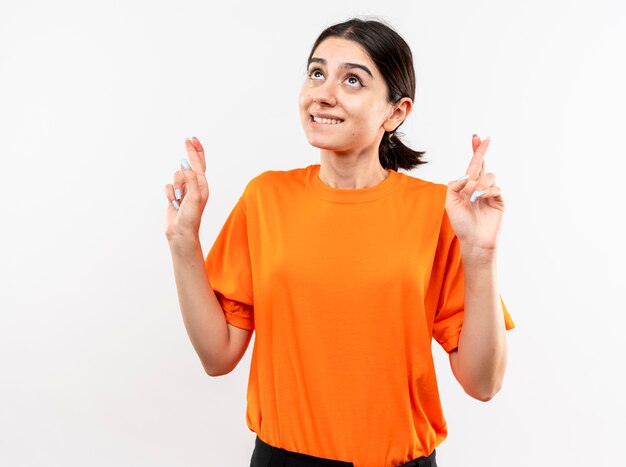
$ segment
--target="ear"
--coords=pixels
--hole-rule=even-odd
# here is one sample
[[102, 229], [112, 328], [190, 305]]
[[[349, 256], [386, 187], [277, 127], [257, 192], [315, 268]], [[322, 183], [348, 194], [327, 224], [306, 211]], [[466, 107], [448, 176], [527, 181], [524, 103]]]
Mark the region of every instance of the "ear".
[[410, 97], [404, 97], [398, 102], [392, 106], [392, 111], [390, 115], [383, 124], [384, 131], [390, 132], [394, 131], [408, 116], [412, 109], [413, 103]]

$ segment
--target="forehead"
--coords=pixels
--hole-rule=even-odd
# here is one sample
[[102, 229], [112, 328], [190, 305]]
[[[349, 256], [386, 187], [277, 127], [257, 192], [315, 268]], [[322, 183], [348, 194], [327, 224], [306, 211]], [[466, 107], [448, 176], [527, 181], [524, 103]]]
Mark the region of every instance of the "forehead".
[[334, 37], [329, 37], [320, 43], [314, 51], [312, 57], [325, 59], [331, 68], [344, 63], [357, 63], [365, 65], [374, 73], [378, 72], [374, 63], [366, 51], [361, 45], [354, 41], [342, 38]]

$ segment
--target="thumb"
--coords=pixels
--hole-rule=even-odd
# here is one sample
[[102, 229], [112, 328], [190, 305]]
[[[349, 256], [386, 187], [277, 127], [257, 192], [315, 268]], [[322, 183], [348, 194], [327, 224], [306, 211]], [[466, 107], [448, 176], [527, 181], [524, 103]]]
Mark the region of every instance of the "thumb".
[[459, 194], [465, 187], [469, 181], [469, 176], [466, 174], [461, 177], [455, 180], [448, 183], [448, 191]]
[[190, 201], [197, 200], [200, 194], [198, 180], [197, 175], [190, 165], [187, 159], [183, 158], [181, 161], [182, 170], [181, 171], [185, 180], [186, 189], [184, 199], [191, 198]]

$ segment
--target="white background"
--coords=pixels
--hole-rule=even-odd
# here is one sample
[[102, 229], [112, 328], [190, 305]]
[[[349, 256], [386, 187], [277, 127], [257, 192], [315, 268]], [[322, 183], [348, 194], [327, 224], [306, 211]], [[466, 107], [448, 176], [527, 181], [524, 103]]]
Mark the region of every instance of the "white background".
[[163, 231], [167, 201], [163, 191], [185, 154], [184, 137], [196, 135], [206, 147], [210, 196], [200, 233], [205, 254], [248, 180], [265, 170], [302, 167], [319, 161], [317, 150], [307, 145], [296, 107], [310, 47], [322, 28], [356, 15], [373, 15], [394, 25], [413, 49], [418, 82], [414, 111], [402, 128], [410, 145], [426, 152], [429, 163], [410, 174], [443, 184], [464, 174], [471, 155], [471, 133], [493, 137], [486, 161], [506, 196], [507, 208], [499, 249], [499, 285], [517, 328], [509, 333], [509, 365], [503, 390], [488, 404], [470, 399], [452, 377], [444, 350], [434, 344], [442, 402], [451, 433], [437, 451], [440, 467], [619, 465], [623, 461], [624, 403], [624, 204], [622, 200], [626, 90], [626, 7], [619, 1], [394, 1], [238, 2], [109, 0], [105, 2], [0, 0], [0, 151], [3, 200], [0, 207], [0, 466], [248, 466], [255, 436], [245, 424], [245, 397], [252, 344], [237, 368], [225, 377], [206, 376], [187, 336], [179, 310], [169, 248]]

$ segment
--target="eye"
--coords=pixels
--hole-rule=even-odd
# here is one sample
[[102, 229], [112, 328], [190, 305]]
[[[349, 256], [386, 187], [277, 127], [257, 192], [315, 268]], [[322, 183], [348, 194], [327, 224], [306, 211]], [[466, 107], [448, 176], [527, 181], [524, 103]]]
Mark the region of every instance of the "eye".
[[353, 87], [358, 88], [363, 87], [363, 84], [360, 78], [355, 74], [349, 74], [346, 79], [346, 81], [350, 87]]
[[323, 74], [321, 69], [319, 68], [312, 68], [308, 73], [308, 77], [311, 79], [318, 80], [323, 78]]

